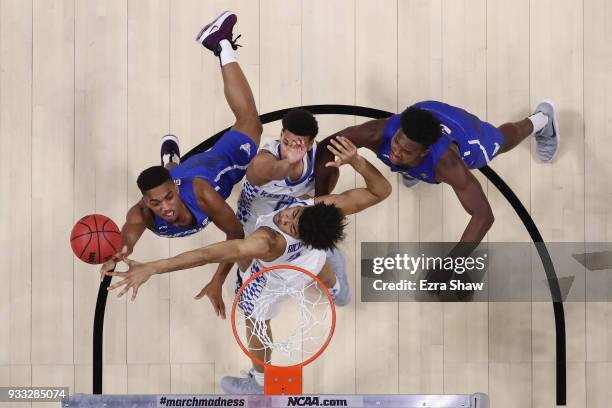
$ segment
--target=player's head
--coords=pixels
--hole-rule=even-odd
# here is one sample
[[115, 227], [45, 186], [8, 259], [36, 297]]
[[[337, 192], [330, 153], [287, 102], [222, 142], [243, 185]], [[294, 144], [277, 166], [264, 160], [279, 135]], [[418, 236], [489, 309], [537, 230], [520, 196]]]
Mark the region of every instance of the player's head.
[[298, 206], [285, 209], [278, 212], [274, 217], [274, 222], [283, 232], [300, 240], [312, 248], [326, 250], [335, 248], [339, 242], [345, 238], [344, 231], [347, 221], [339, 208], [332, 204], [319, 203], [311, 206]]
[[281, 145], [281, 156], [290, 144], [297, 140], [301, 140], [306, 146], [308, 151], [310, 149], [318, 132], [318, 124], [316, 118], [307, 110], [299, 108], [295, 108], [288, 111], [282, 118]]
[[438, 141], [441, 135], [441, 123], [433, 114], [426, 110], [414, 107], [410, 107], [401, 114], [401, 127], [394, 136], [391, 142], [391, 150], [389, 159], [393, 164], [406, 167], [415, 165], [427, 152], [430, 146]]
[[140, 173], [137, 180], [137, 184], [143, 195], [143, 200], [146, 206], [157, 215], [166, 221], [171, 223], [177, 220], [181, 206], [181, 200], [179, 195], [178, 188], [174, 183], [168, 170], [161, 166], [153, 166]]

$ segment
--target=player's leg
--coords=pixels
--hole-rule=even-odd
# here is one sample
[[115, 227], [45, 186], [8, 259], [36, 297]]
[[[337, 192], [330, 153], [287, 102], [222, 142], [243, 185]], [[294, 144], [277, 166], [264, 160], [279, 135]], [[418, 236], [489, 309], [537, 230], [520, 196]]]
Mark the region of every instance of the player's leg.
[[263, 129], [257, 110], [254, 99], [247, 81], [240, 67], [237, 63], [232, 63], [222, 67], [222, 73], [224, 80], [224, 92], [227, 100], [236, 118], [236, 122], [232, 127], [232, 129], [243, 133], [250, 137], [259, 148], [261, 136]]
[[538, 155], [540, 159], [545, 162], [551, 161], [558, 150], [559, 144], [559, 135], [556, 114], [556, 109], [553, 103], [549, 101], [542, 101], [537, 107], [535, 112], [527, 118], [515, 123], [507, 123], [502, 125], [497, 129], [504, 135], [504, 142], [499, 153], [504, 153], [511, 150], [523, 141], [528, 136], [535, 133]]
[[235, 52], [237, 45], [233, 37], [233, 28], [237, 20], [236, 14], [226, 11], [202, 29], [197, 37], [197, 41], [210, 50], [220, 58], [221, 68], [224, 84], [224, 93], [227, 101], [237, 120], [231, 129], [247, 134], [259, 147], [262, 130], [262, 126], [258, 114], [252, 91], [239, 65], [236, 61]]
[[334, 272], [330, 262], [326, 260], [325, 264], [317, 276], [326, 287], [331, 290], [336, 284], [337, 280]]
[[350, 302], [351, 294], [351, 290], [348, 281], [344, 257], [339, 249], [335, 249], [326, 253], [327, 258], [324, 265], [318, 275], [318, 277], [329, 290], [336, 306], [345, 306]]
[[[272, 350], [265, 346], [258, 335], [254, 332], [253, 319], [246, 319], [246, 330], [248, 343], [248, 347], [252, 354], [260, 360], [266, 362], [270, 362], [271, 360]], [[273, 340], [271, 327], [270, 324], [270, 320], [266, 320], [265, 323], [267, 340], [268, 338], [270, 342]], [[253, 367], [255, 371], [263, 375], [264, 367], [253, 361]]]
[[506, 123], [498, 127], [498, 129], [502, 134], [504, 138], [504, 142], [499, 152], [501, 154], [510, 151], [520, 144], [525, 138], [532, 134], [534, 128], [532, 122], [527, 118], [518, 122]]

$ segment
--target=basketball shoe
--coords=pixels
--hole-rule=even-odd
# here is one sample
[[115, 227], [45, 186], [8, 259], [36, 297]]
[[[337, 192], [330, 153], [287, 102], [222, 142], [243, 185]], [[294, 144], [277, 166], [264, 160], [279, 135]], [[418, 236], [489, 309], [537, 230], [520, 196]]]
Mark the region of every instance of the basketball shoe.
[[221, 380], [221, 387], [226, 394], [240, 395], [251, 394], [263, 394], [263, 386], [259, 385], [254, 377], [253, 370], [254, 369], [250, 369], [247, 373], [242, 372], [248, 376], [244, 377], [240, 377], [224, 376]]
[[161, 164], [164, 168], [170, 163], [174, 163], [175, 166], [180, 164], [180, 151], [177, 136], [170, 134], [166, 134], [168, 135], [163, 136], [161, 140], [160, 152], [161, 160]]
[[544, 128], [535, 133], [535, 137], [538, 156], [541, 161], [546, 162], [552, 161], [559, 149], [560, 137], [558, 130], [556, 107], [551, 101], [545, 100], [538, 104], [534, 113], [541, 112], [548, 118], [548, 122]]
[[240, 45], [236, 44], [236, 41], [240, 36], [233, 38], [233, 28], [237, 21], [237, 16], [229, 11], [225, 11], [218, 16], [211, 22], [203, 27], [197, 36], [196, 41], [202, 44], [206, 48], [212, 51], [217, 56], [219, 56], [221, 52], [220, 42], [225, 39], [231, 43], [233, 49], [236, 50]]

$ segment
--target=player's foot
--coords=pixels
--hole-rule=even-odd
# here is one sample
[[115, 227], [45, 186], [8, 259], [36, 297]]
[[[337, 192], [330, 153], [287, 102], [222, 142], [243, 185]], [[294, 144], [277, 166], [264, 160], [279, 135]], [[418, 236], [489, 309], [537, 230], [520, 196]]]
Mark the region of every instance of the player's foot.
[[221, 387], [226, 394], [240, 395], [249, 394], [263, 394], [263, 386], [259, 385], [253, 375], [253, 368], [247, 373], [247, 377], [240, 377], [224, 376], [221, 380]]
[[161, 160], [161, 164], [163, 167], [170, 168], [178, 166], [180, 163], [180, 152], [179, 148], [178, 139], [175, 135], [169, 134], [163, 136], [161, 140], [161, 147], [160, 152]]
[[537, 105], [535, 113], [541, 112], [548, 118], [548, 122], [541, 130], [536, 132], [535, 135], [538, 156], [542, 162], [550, 162], [555, 156], [559, 147], [560, 137], [558, 129], [556, 110], [554, 104], [550, 101], [544, 100]]
[[409, 188], [413, 187], [419, 183], [421, 181], [420, 180], [411, 176], [405, 174], [401, 174], [402, 178], [402, 181], [405, 187]]
[[339, 286], [338, 290], [331, 290], [332, 297], [336, 306], [345, 306], [350, 302], [351, 292], [346, 271], [346, 266], [344, 257], [341, 251], [337, 249], [326, 251], [327, 258], [330, 262], [336, 276]]
[[237, 20], [237, 16], [233, 13], [229, 11], [225, 11], [218, 16], [211, 22], [202, 28], [195, 40], [200, 43], [205, 47], [213, 52], [216, 56], [220, 56], [221, 50], [220, 42], [223, 40], [228, 40], [231, 44], [233, 49], [236, 50], [239, 45], [235, 42], [240, 36], [233, 40], [233, 28]]

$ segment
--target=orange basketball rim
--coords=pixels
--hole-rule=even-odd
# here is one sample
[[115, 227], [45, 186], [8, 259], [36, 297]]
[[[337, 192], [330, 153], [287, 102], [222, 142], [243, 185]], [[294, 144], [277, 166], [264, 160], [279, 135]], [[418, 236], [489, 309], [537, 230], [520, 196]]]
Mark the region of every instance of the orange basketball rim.
[[[333, 299], [328, 289], [318, 277], [309, 271], [302, 268], [291, 265], [277, 265], [264, 268], [249, 277], [238, 290], [234, 299], [231, 312], [231, 322], [234, 336], [243, 352], [254, 362], [264, 367], [264, 395], [297, 395], [302, 394], [302, 368], [310, 363], [320, 356], [329, 344], [333, 336], [336, 322], [336, 314]], [[317, 283], [326, 295], [330, 305], [331, 313], [331, 325], [327, 337], [318, 351], [303, 362], [287, 366], [277, 366], [263, 361], [254, 355], [243, 342], [238, 333], [236, 322], [236, 310], [238, 303], [245, 288], [257, 277], [276, 269], [291, 269], [305, 274]]]

